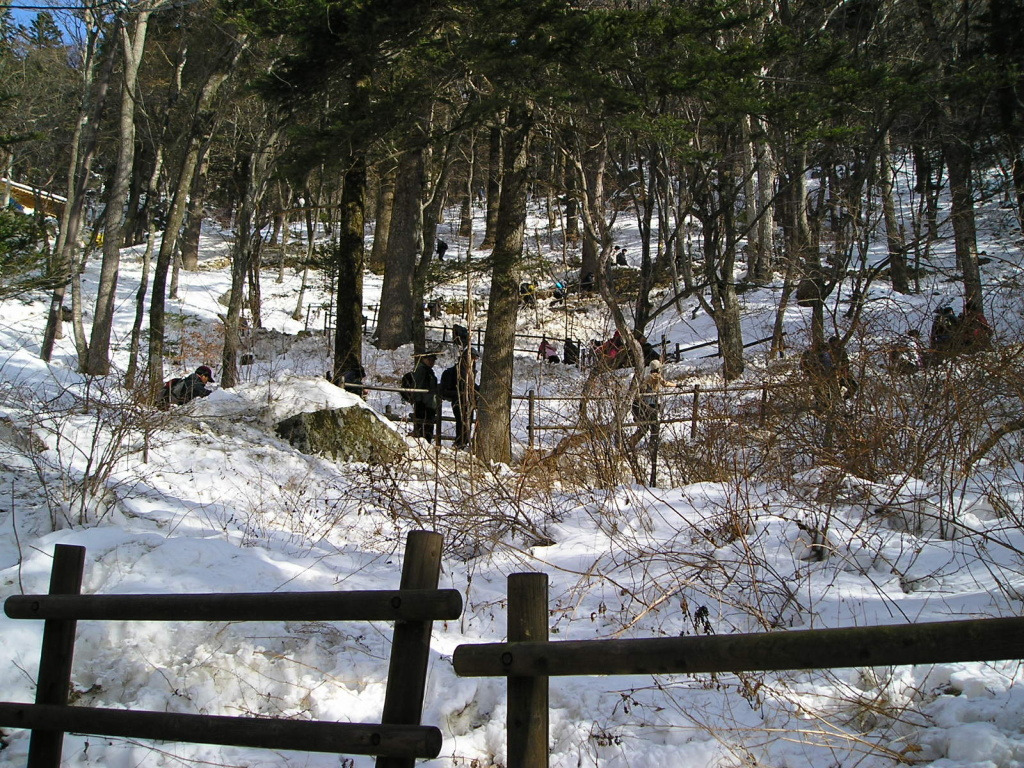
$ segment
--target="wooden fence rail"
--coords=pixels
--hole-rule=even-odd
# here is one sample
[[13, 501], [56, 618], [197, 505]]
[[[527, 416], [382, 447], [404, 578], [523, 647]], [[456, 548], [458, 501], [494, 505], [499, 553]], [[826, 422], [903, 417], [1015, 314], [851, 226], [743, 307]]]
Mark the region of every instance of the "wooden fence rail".
[[721, 673], [984, 661], [1024, 658], [1024, 618], [1020, 617], [830, 629], [710, 636], [548, 642], [547, 637], [547, 575], [542, 573], [521, 573], [508, 576], [509, 642], [459, 645], [453, 655], [455, 673], [465, 677], [507, 677], [509, 716], [506, 725], [508, 768], [545, 768], [548, 764], [547, 688], [549, 676]]
[[[434, 532], [412, 531], [408, 537], [399, 590], [384, 591], [151, 595], [79, 595], [85, 560], [83, 547], [56, 545], [49, 595], [12, 596], [5, 601], [6, 616], [16, 619], [41, 619], [45, 621], [35, 704], [0, 702], [0, 725], [32, 729], [28, 759], [28, 768], [59, 768], [64, 734], [69, 731], [96, 735], [263, 748], [377, 756], [377, 768], [412, 768], [416, 758], [437, 757], [443, 744], [439, 728], [420, 725], [433, 619], [456, 619], [462, 612], [462, 599], [459, 591], [437, 589], [440, 572], [442, 537]], [[391, 621], [395, 626], [383, 712], [380, 724], [344, 723], [198, 715], [68, 706], [77, 620], [190, 621], [272, 621], [276, 620]]]

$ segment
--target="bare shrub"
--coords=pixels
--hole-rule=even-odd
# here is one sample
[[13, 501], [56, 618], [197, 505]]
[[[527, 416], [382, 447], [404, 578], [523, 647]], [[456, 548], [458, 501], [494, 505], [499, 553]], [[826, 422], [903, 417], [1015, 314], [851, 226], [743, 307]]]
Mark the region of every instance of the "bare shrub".
[[133, 457], [144, 462], [150, 438], [168, 416], [146, 404], [146, 394], [143, 390], [127, 391], [109, 380], [92, 379], [80, 388], [61, 387], [55, 397], [49, 397], [31, 389], [12, 387], [3, 392], [2, 405], [13, 414], [20, 425], [42, 440], [48, 450], [26, 452], [25, 456], [32, 464], [50, 506], [50, 521], [53, 529], [98, 524], [113, 512], [118, 499], [118, 475]]

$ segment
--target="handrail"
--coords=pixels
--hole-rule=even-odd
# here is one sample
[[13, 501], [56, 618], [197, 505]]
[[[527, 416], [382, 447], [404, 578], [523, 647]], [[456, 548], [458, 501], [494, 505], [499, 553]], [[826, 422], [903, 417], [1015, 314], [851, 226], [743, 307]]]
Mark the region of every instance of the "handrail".
[[718, 673], [984, 661], [1020, 658], [1024, 651], [1024, 617], [1005, 618], [743, 634], [631, 639], [500, 643], [458, 645], [452, 658], [457, 675], [467, 677], [507, 676], [514, 677], [547, 676]]
[[186, 742], [268, 749], [367, 755], [381, 754], [381, 745], [386, 745], [388, 755], [401, 758], [437, 757], [442, 745], [442, 734], [437, 727], [429, 726], [346, 723], [203, 715], [55, 705], [0, 703], [0, 721], [12, 727], [77, 732], [104, 736]]
[[5, 601], [4, 610], [8, 618], [19, 619], [175, 621], [418, 621], [430, 619], [455, 619], [462, 613], [462, 597], [458, 590], [413, 590], [330, 592], [178, 594], [33, 595], [11, 596]]

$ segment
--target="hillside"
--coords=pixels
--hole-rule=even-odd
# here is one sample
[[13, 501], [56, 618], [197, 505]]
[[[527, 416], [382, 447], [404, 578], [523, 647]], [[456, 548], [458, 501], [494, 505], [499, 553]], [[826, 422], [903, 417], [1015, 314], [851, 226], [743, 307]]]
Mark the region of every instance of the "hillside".
[[[926, 330], [936, 307], [959, 302], [949, 241], [940, 241], [917, 294], [900, 295], [875, 282], [850, 353], [862, 389], [837, 415], [819, 413], [795, 362], [807, 336], [805, 311], [793, 304], [784, 318], [791, 352], [779, 361], [752, 347], [745, 376], [723, 395], [718, 363], [704, 347], [665, 367], [681, 392], [668, 399], [655, 487], [638, 481], [650, 470], [643, 443], [630, 464], [603, 436], [561, 446], [558, 460], [547, 455], [567, 432], [539, 431], [530, 450], [526, 401], [519, 401], [512, 419], [517, 465], [485, 467], [467, 453], [407, 440], [407, 458], [385, 465], [346, 463], [301, 453], [275, 434], [274, 424], [295, 412], [364, 405], [322, 379], [331, 357], [317, 323], [292, 320], [299, 275], [264, 272], [264, 333], [254, 334], [241, 386], [163, 413], [143, 407], [118, 386], [119, 375], [88, 382], [76, 373], [73, 344], [65, 337], [49, 366], [37, 354], [48, 301], [40, 294], [4, 302], [0, 327], [2, 409], [0, 551], [4, 595], [46, 592], [54, 544], [86, 546], [85, 593], [226, 592], [396, 588], [405, 533], [420, 527], [440, 531], [447, 540], [441, 586], [459, 589], [467, 606], [460, 620], [435, 625], [424, 722], [440, 726], [446, 742], [434, 766], [503, 766], [504, 680], [458, 679], [449, 658], [458, 643], [504, 639], [506, 575], [535, 569], [550, 574], [550, 632], [561, 639], [771, 631], [1019, 615], [1024, 594], [1021, 445], [1014, 431], [967, 461], [997, 428], [1020, 418], [1021, 243], [1004, 210], [992, 205], [984, 221], [986, 308], [996, 330], [996, 349], [903, 377], [887, 371], [885, 351], [910, 327]], [[563, 678], [551, 685], [552, 766], [883, 766], [903, 763], [1010, 768], [1024, 763], [1020, 664], [1008, 662], [709, 677]], [[374, 721], [382, 704], [390, 640], [386, 628], [326, 623], [184, 625], [79, 623], [73, 682], [76, 703], [174, 712]], [[63, 750], [67, 765], [370, 766], [372, 759], [68, 736]], [[217, 362], [220, 302], [229, 285], [228, 234], [210, 229], [204, 235], [201, 271], [184, 274], [174, 311], [182, 373]], [[581, 393], [615, 397], [628, 384], [629, 370], [593, 379], [576, 367], [540, 363], [529, 351], [516, 358], [514, 393], [544, 395], [538, 424], [576, 424]], [[606, 339], [612, 329], [600, 300], [571, 297], [569, 309], [541, 304], [519, 316], [521, 334]], [[41, 626], [2, 618], [3, 687], [7, 700], [32, 701]], [[659, 317], [649, 337], [686, 348], [716, 339], [713, 322], [689, 299]], [[140, 251], [128, 249], [122, 260], [115, 329], [116, 369], [123, 371], [140, 271]], [[744, 339], [770, 336], [780, 287], [777, 283], [742, 293]], [[411, 347], [385, 353], [366, 346], [367, 383], [392, 388], [411, 364]], [[0, 765], [23, 766], [29, 735], [5, 728]], [[393, 391], [372, 391], [365, 404], [379, 414], [408, 411]], [[695, 430], [687, 394], [696, 384], [709, 393]], [[836, 294], [831, 316], [842, 327], [849, 286]], [[623, 224], [616, 238], [636, 254], [636, 231]], [[765, 382], [772, 384], [767, 416], [756, 415]], [[365, 304], [375, 304], [380, 281], [368, 275]], [[98, 264], [91, 263], [82, 290], [92, 296]], [[464, 284], [452, 280], [437, 293], [458, 298]], [[611, 417], [594, 399], [596, 420]], [[453, 361], [448, 347], [436, 372]]]

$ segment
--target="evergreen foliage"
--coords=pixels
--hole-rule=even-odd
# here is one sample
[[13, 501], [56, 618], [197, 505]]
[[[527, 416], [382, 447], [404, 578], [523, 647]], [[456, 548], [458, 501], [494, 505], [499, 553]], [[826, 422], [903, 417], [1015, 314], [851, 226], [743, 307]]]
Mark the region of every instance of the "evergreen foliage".
[[52, 274], [47, 253], [40, 243], [45, 234], [33, 217], [18, 214], [10, 210], [0, 210], [0, 298], [5, 299], [32, 291], [50, 289], [62, 280], [62, 276]]

